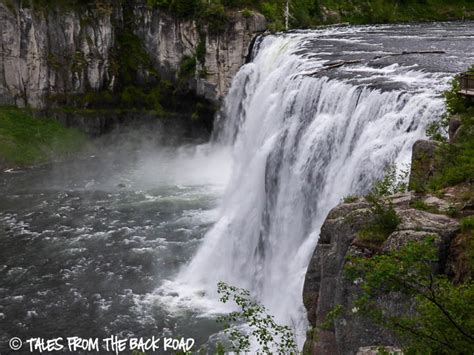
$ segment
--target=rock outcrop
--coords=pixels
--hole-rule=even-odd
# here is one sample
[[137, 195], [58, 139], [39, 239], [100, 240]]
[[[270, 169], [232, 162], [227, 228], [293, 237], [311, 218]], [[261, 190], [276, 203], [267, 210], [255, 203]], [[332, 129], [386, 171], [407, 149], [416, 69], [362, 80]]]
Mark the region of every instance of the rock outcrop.
[[429, 179], [433, 176], [438, 168], [439, 163], [436, 156], [440, 146], [438, 142], [430, 140], [419, 140], [415, 142], [412, 151], [412, 162], [411, 160], [412, 172], [410, 175], [409, 188], [415, 191], [421, 192], [426, 190]]
[[205, 25], [199, 27], [195, 21], [179, 19], [164, 11], [148, 7], [141, 1], [134, 2], [132, 7], [124, 8], [121, 2], [93, 2], [80, 8], [55, 6], [39, 9], [21, 7], [18, 1], [0, 1], [0, 105], [32, 106], [37, 108], [47, 106], [48, 98], [55, 95], [80, 94], [113, 88], [117, 84], [116, 61], [113, 54], [117, 46], [118, 34], [127, 20], [131, 19], [133, 32], [151, 60], [152, 70], [140, 74], [145, 77], [157, 74], [172, 81], [176, 81], [183, 59], [195, 56], [201, 40], [206, 42], [204, 61], [195, 71], [195, 75], [187, 79], [186, 85], [196, 93], [216, 102], [227, 92], [232, 78], [245, 61], [252, 39], [260, 32], [265, 30], [266, 23], [264, 17], [257, 13], [235, 12], [231, 14], [224, 30], [217, 33]]
[[[305, 353], [320, 354], [356, 354], [375, 346], [400, 347], [396, 338], [386, 330], [374, 324], [355, 310], [352, 302], [362, 294], [358, 284], [350, 281], [345, 275], [344, 269], [348, 256], [354, 255], [370, 257], [375, 252], [358, 237], [358, 233], [373, 217], [369, 203], [362, 197], [351, 203], [343, 203], [334, 208], [329, 214], [322, 227], [320, 237], [307, 271], [303, 294], [303, 299], [311, 326], [305, 345]], [[458, 220], [447, 215], [452, 209], [463, 216], [463, 211], [471, 215], [472, 197], [472, 188], [461, 185], [446, 190], [443, 196], [433, 196], [426, 194], [418, 194], [411, 192], [388, 197], [400, 220], [397, 228], [380, 246], [378, 252], [396, 250], [409, 241], [419, 240], [428, 237], [434, 237], [439, 249], [439, 260], [438, 271], [450, 275], [460, 274], [462, 270], [456, 267], [456, 251], [457, 239], [461, 234]], [[390, 296], [380, 301], [390, 310], [404, 309], [400, 305], [410, 301]], [[337, 305], [341, 305], [342, 313], [327, 326], [329, 312]], [[470, 194], [470, 199], [466, 198], [466, 192]]]

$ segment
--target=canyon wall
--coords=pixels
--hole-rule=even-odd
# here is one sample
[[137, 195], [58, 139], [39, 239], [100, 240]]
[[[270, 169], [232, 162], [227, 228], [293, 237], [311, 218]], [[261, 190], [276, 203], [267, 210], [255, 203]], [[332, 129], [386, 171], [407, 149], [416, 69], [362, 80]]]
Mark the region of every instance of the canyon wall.
[[[178, 18], [168, 12], [150, 7], [139, 1], [126, 5], [110, 3], [94, 2], [88, 5], [72, 7], [54, 6], [43, 8], [22, 7], [20, 2], [4, 1], [0, 1], [0, 105], [30, 106], [36, 108], [47, 107], [50, 99], [62, 95], [70, 95], [114, 89], [118, 84], [118, 65], [124, 65], [124, 53], [120, 51], [120, 35], [130, 36], [126, 29], [131, 29], [133, 41], [137, 41], [129, 52], [144, 51], [151, 65], [139, 73], [141, 78], [146, 79], [158, 75], [176, 84], [184, 60], [195, 57], [200, 43], [204, 41], [205, 51], [193, 72], [185, 81], [187, 88], [198, 95], [217, 102], [225, 95], [235, 74], [246, 59], [252, 39], [259, 33], [265, 30], [266, 23], [263, 16], [255, 12], [249, 13], [235, 12], [228, 14], [228, 20], [223, 30], [215, 31], [208, 25], [198, 25], [195, 21]], [[132, 65], [138, 53], [125, 53]]]

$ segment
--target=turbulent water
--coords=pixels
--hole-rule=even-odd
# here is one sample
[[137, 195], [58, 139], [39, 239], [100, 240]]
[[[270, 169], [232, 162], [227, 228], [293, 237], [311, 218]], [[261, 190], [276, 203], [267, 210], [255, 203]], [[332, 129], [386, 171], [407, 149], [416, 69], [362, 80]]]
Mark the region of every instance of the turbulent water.
[[[212, 318], [224, 308], [216, 301], [216, 283], [221, 280], [247, 289], [269, 308], [278, 320], [294, 328], [301, 347], [307, 326], [301, 295], [306, 267], [316, 244], [320, 227], [329, 210], [346, 195], [367, 192], [374, 180], [382, 176], [385, 165], [394, 161], [400, 168], [409, 162], [413, 143], [424, 136], [426, 126], [441, 115], [444, 109], [440, 92], [448, 87], [450, 78], [474, 61], [473, 23], [444, 24], [331, 28], [266, 36], [257, 41], [251, 62], [243, 67], [235, 78], [216, 126], [213, 141], [209, 144], [180, 148], [161, 145], [141, 150], [130, 158], [109, 148], [95, 158], [55, 167], [2, 175], [0, 214], [0, 340], [3, 344], [11, 337], [48, 336], [163, 335], [195, 337], [199, 345], [208, 342], [219, 329]], [[421, 51], [444, 51], [435, 53], [409, 53]], [[341, 60], [349, 62], [337, 67]]]

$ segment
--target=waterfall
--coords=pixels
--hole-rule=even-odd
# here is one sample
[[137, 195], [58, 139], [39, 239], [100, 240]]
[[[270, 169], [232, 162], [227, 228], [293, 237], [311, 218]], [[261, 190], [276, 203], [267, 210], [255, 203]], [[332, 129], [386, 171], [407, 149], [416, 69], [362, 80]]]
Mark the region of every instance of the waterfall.
[[353, 73], [362, 72], [382, 76], [388, 81], [417, 83], [416, 89], [405, 86], [388, 90], [352, 81], [345, 76], [331, 78], [323, 73], [313, 76], [308, 74], [323, 68], [325, 61], [317, 58], [317, 53], [305, 52], [307, 40], [318, 35], [315, 31], [268, 36], [262, 39], [255, 51], [253, 61], [243, 66], [235, 78], [225, 102], [212, 150], [231, 146], [233, 163], [232, 172], [217, 221], [208, 233], [193, 259], [175, 278], [162, 286], [162, 290], [177, 289], [180, 297], [201, 306], [216, 297], [216, 285], [219, 280], [247, 289], [268, 307], [277, 320], [296, 328], [299, 346], [304, 340], [307, 323], [301, 295], [307, 265], [314, 250], [322, 223], [330, 210], [346, 195], [367, 192], [375, 180], [381, 177], [386, 165], [395, 162], [399, 167], [410, 162], [412, 143], [424, 137], [426, 125], [443, 113], [443, 100], [433, 90], [433, 85], [446, 85], [436, 75], [397, 65], [375, 68], [359, 65], [352, 68]]

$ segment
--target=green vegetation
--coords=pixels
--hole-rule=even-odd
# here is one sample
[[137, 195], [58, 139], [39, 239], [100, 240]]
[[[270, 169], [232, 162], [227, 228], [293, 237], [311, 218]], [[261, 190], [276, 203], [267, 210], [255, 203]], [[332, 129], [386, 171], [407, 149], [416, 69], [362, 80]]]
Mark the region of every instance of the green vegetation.
[[397, 172], [397, 166], [393, 163], [386, 166], [383, 178], [375, 183], [370, 194], [371, 196], [378, 197], [382, 197], [405, 192], [407, 189], [407, 180], [409, 172], [407, 169]]
[[329, 330], [333, 329], [334, 325], [334, 323], [342, 314], [344, 310], [344, 309], [343, 305], [339, 304], [337, 304], [328, 312], [325, 318], [320, 327], [323, 330]]
[[[454, 185], [465, 182], [470, 183], [474, 182], [474, 103], [467, 98], [458, 94], [459, 88], [459, 78], [455, 78], [452, 83], [452, 88], [445, 93], [447, 110], [448, 114], [439, 121], [429, 127], [428, 132], [431, 138], [439, 141], [441, 145], [436, 156], [438, 169], [428, 183], [428, 188], [435, 191], [445, 187]], [[461, 127], [456, 135], [456, 139], [449, 144], [446, 139], [446, 133], [448, 129], [449, 121], [455, 115], [460, 121]], [[474, 74], [474, 66], [469, 70]]]
[[[251, 339], [255, 339], [260, 347], [256, 352], [266, 354], [274, 352], [281, 354], [294, 354], [298, 353], [294, 336], [291, 330], [288, 326], [283, 326], [276, 323], [272, 315], [268, 314], [266, 308], [251, 298], [249, 291], [229, 285], [223, 282], [219, 282], [217, 287], [221, 302], [226, 303], [231, 300], [235, 302], [241, 309], [241, 311], [235, 311], [226, 316], [219, 317], [218, 321], [224, 323], [226, 328], [225, 333], [229, 335], [232, 346], [232, 351], [238, 353], [250, 351]], [[241, 324], [248, 324], [250, 328], [250, 333], [246, 333], [238, 327]]]
[[233, 1], [205, 0], [146, 0], [149, 6], [160, 8], [169, 11], [180, 18], [187, 19], [192, 19], [196, 21], [200, 27], [207, 26], [209, 33], [219, 33], [225, 30], [228, 20], [228, 10], [237, 7], [230, 4]]
[[[320, 25], [342, 22], [347, 22], [355, 24], [404, 22], [415, 21], [433, 21], [474, 18], [474, 3], [469, 0], [324, 0], [290, 0], [290, 14], [289, 23], [291, 28], [308, 28]], [[147, 5], [169, 11], [179, 18], [195, 20], [200, 26], [207, 26], [210, 32], [218, 33], [224, 31], [231, 11], [242, 10], [244, 17], [250, 17], [253, 10], [260, 12], [268, 19], [270, 30], [282, 30], [284, 26], [284, 12], [286, 0], [147, 0]], [[67, 10], [75, 9], [86, 6], [93, 7], [103, 13], [110, 13], [113, 6], [120, 5], [128, 6], [128, 2], [124, 0], [103, 0], [99, 1], [87, 0], [28, 0], [22, 2], [22, 7], [33, 7], [40, 10], [60, 7]], [[4, 0], [8, 7], [13, 9], [14, 5], [12, 0]]]
[[361, 0], [347, 1], [341, 1], [333, 0], [327, 1], [321, 0], [322, 3], [326, 3], [330, 9], [335, 9], [339, 8], [341, 13], [343, 14], [342, 19], [352, 23], [380, 23], [401, 22], [416, 21], [456, 19], [461, 19], [472, 16], [473, 5], [471, 1], [429, 0], [375, 0], [365, 1]]
[[186, 56], [182, 58], [178, 74], [178, 80], [181, 81], [186, 81], [191, 77], [193, 76], [196, 70], [197, 61], [195, 57]]
[[[306, 28], [338, 22], [348, 22], [356, 24], [405, 22], [412, 21], [429, 21], [455, 19], [465, 19], [474, 17], [474, 2], [466, 0], [451, 1], [447, 0], [309, 0], [290, 0], [290, 28]], [[221, 24], [225, 24], [226, 14], [233, 10], [244, 10], [244, 15], [249, 16], [252, 9], [261, 12], [269, 21], [269, 29], [274, 30], [282, 30], [284, 26], [284, 11], [286, 0], [148, 0], [148, 5], [170, 10], [180, 18], [192, 18], [219, 30]]]
[[469, 216], [461, 219], [461, 242], [460, 244], [464, 252], [463, 256], [465, 273], [468, 277], [473, 278], [474, 276], [474, 216]]
[[462, 219], [461, 220], [461, 227], [462, 231], [473, 231], [474, 229], [474, 216], [468, 216]]
[[343, 198], [343, 202], [346, 203], [352, 203], [356, 202], [359, 198], [359, 196], [357, 195], [351, 194], [353, 195], [348, 195]]
[[400, 220], [393, 206], [390, 202], [386, 202], [379, 198], [373, 195], [368, 195], [366, 198], [370, 205], [371, 217], [368, 223], [357, 233], [357, 240], [362, 243], [367, 247], [376, 249], [379, 246], [387, 239], [389, 235], [395, 231], [400, 222]]
[[48, 119], [41, 119], [33, 117], [30, 111], [15, 108], [3, 107], [0, 110], [0, 166], [8, 167], [23, 166], [41, 163], [56, 159], [64, 159], [80, 150], [86, 142], [86, 137], [81, 133], [73, 129], [65, 128], [58, 122]]
[[[377, 323], [391, 330], [397, 335], [403, 346], [403, 350], [408, 354], [461, 354], [474, 353], [474, 283], [472, 279], [459, 284], [452, 283], [445, 275], [437, 273], [436, 265], [440, 263], [437, 247], [434, 238], [427, 238], [422, 241], [408, 243], [399, 250], [369, 258], [361, 257], [352, 257], [346, 265], [347, 276], [353, 281], [357, 280], [362, 292], [354, 304], [359, 313], [370, 318]], [[390, 296], [399, 297], [404, 295], [405, 303], [395, 308], [387, 306], [387, 302], [380, 302]]]
[[[421, 199], [415, 199], [410, 202], [410, 207], [411, 207], [418, 210], [429, 212], [435, 214], [440, 214], [441, 212], [436, 206], [430, 205]], [[446, 210], [446, 213], [449, 213], [449, 208], [447, 212]]]
[[[292, 28], [306, 28], [336, 22], [349, 22], [358, 24], [371, 23], [404, 22], [408, 21], [458, 19], [473, 17], [474, 5], [469, 1], [459, 1], [455, 3], [448, 0], [356, 0], [352, 1], [342, 0], [290, 0], [290, 24]], [[261, 0], [257, 1], [243, 0], [214, 0], [201, 2], [196, 0], [191, 1], [185, 0], [148, 0], [149, 4], [172, 10], [179, 16], [201, 18], [205, 21], [213, 18], [204, 16], [209, 8], [219, 8], [223, 19], [224, 14], [221, 10], [242, 9], [248, 14], [251, 8], [260, 12], [270, 21], [270, 29], [277, 30], [283, 29], [285, 0]]]
[[391, 202], [385, 199], [385, 197], [397, 193], [406, 191], [406, 180], [407, 172], [403, 171], [397, 175], [397, 170], [395, 164], [391, 164], [386, 167], [384, 177], [375, 183], [370, 193], [365, 197], [370, 205], [370, 217], [368, 221], [357, 234], [357, 242], [369, 248], [376, 249], [386, 240], [391, 233], [395, 231], [400, 222], [400, 220]]

